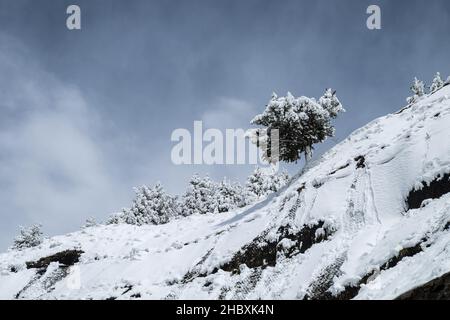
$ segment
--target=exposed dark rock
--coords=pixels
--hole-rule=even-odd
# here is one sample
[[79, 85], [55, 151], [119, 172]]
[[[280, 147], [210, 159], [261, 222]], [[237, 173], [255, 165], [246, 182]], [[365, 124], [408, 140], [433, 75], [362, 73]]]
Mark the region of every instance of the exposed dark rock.
[[35, 274], [27, 284], [15, 295], [15, 299], [19, 299], [22, 295], [25, 292], [35, 284], [42, 276], [42, 274]]
[[[239, 267], [243, 264], [250, 268], [264, 268], [268, 266], [276, 266], [277, 255], [280, 251], [287, 257], [291, 257], [297, 254], [306, 252], [314, 244], [326, 240], [332, 235], [332, 231], [324, 227], [324, 221], [320, 221], [316, 224], [311, 226], [306, 225], [298, 232], [293, 232], [289, 226], [281, 227], [278, 230], [278, 239], [274, 241], [269, 241], [263, 236], [257, 237], [249, 244], [244, 247], [227, 263], [220, 267], [222, 270], [235, 273], [239, 273]], [[280, 243], [283, 239], [287, 239], [294, 243], [288, 248], [283, 248]], [[319, 229], [323, 229], [323, 233], [316, 237], [316, 233]]]
[[364, 168], [366, 167], [365, 162], [365, 157], [361, 155], [357, 157], [353, 160], [356, 161], [356, 168]]
[[418, 287], [411, 290], [399, 296], [396, 300], [450, 300], [450, 272], [444, 275]]
[[[325, 288], [320, 288], [321, 290], [316, 290], [314, 295], [308, 295], [303, 299], [328, 300], [348, 300], [352, 299], [358, 295], [360, 289], [363, 284], [367, 284], [370, 280], [375, 274], [377, 270], [374, 270], [365, 275], [358, 283], [357, 285], [352, 285], [348, 286], [341, 292], [337, 295], [333, 296], [328, 290], [331, 286], [331, 284], [329, 285], [327, 290], [322, 290]], [[426, 241], [426, 239], [422, 239], [422, 241], [413, 247], [405, 248], [401, 250], [396, 256], [390, 259], [379, 268], [380, 271], [389, 269], [395, 267], [400, 261], [406, 257], [411, 257], [419, 253], [423, 250], [422, 247], [422, 243]]]
[[250, 268], [254, 268], [271, 266], [275, 266], [276, 262], [277, 246], [277, 241], [267, 242], [262, 238], [259, 237], [254, 240], [248, 245], [243, 248], [237, 253], [234, 256], [229, 262], [219, 267], [223, 270], [228, 272], [239, 273], [239, 269], [240, 265], [244, 264]]
[[27, 269], [33, 269], [31, 268], [41, 269], [45, 269], [51, 264], [49, 263], [58, 262], [62, 265], [67, 266], [71, 266], [78, 262], [80, 257], [84, 252], [80, 250], [67, 250], [60, 252], [50, 256], [42, 258], [37, 261], [33, 262], [26, 262]]
[[422, 183], [423, 187], [419, 190], [412, 190], [409, 194], [406, 200], [407, 204], [407, 210], [420, 208], [424, 200], [431, 199], [435, 199], [439, 198], [445, 194], [450, 192], [450, 174], [446, 174], [443, 176], [439, 176], [434, 180], [428, 184], [424, 182]]
[[329, 173], [329, 175], [332, 175], [336, 173], [341, 170], [345, 169], [345, 168], [349, 167], [350, 163], [348, 163], [344, 165], [342, 166], [341, 166], [335, 170]]
[[406, 110], [410, 109], [413, 104], [412, 102], [411, 104], [410, 104], [407, 106], [394, 113], [394, 114], [398, 115], [396, 114], [400, 114], [402, 113]]
[[319, 276], [313, 282], [308, 289], [306, 294], [303, 300], [332, 300], [333, 298], [329, 290], [332, 285], [333, 285], [334, 277], [338, 276], [342, 273], [340, 269], [346, 258], [345, 254], [337, 258], [334, 263], [330, 264], [321, 271]]
[[16, 273], [20, 270], [19, 269], [17, 266], [13, 265], [12, 264], [9, 268], [10, 272]]
[[122, 294], [123, 295], [129, 292], [133, 289], [133, 286], [131, 285], [125, 285], [123, 288], [124, 290]]
[[[30, 289], [34, 286], [38, 284], [46, 291], [49, 292], [53, 290], [56, 283], [66, 277], [69, 272], [69, 267], [78, 262], [80, 257], [84, 252], [80, 250], [66, 250], [47, 257], [42, 258], [37, 261], [31, 262], [26, 262], [27, 269], [37, 269], [34, 277], [16, 294], [15, 298], [18, 299]], [[47, 268], [52, 262], [57, 262], [60, 264], [58, 268], [47, 275]]]
[[319, 181], [313, 181], [312, 186], [313, 184], [313, 187], [317, 189], [321, 187], [322, 185], [323, 187], [323, 182]]
[[256, 287], [257, 284], [260, 279], [263, 268], [255, 268], [253, 269], [252, 269], [249, 275], [243, 279], [237, 282], [234, 286], [234, 291], [235, 295], [232, 299], [242, 300], [245, 299], [247, 294]]
[[[183, 283], [187, 283], [198, 277], [206, 277], [209, 273], [202, 273], [197, 271], [196, 269], [202, 265], [207, 259], [211, 254], [213, 251], [213, 249], [210, 249], [201, 259], [196, 265], [193, 270], [190, 271], [186, 273], [181, 281]], [[175, 280], [171, 281], [166, 281], [167, 285], [172, 285], [178, 282], [178, 280]], [[218, 269], [214, 267], [214, 269], [211, 273], [212, 274], [217, 273]]]
[[[269, 266], [276, 266], [277, 254], [282, 254], [286, 257], [291, 257], [297, 254], [306, 252], [313, 244], [328, 240], [335, 230], [325, 227], [324, 221], [320, 221], [313, 225], [306, 225], [298, 232], [293, 232], [289, 225], [281, 227], [277, 230], [278, 238], [276, 241], [270, 241], [266, 239], [269, 229], [264, 232], [250, 243], [242, 248], [238, 253], [236, 253], [230, 261], [209, 272], [199, 272], [194, 269], [185, 274], [181, 282], [186, 283], [190, 282], [196, 278], [202, 277], [206, 277], [211, 274], [215, 274], [220, 270], [236, 274], [240, 274], [240, 266], [244, 264], [249, 268], [254, 269], [258, 268], [263, 269]], [[283, 239], [287, 239], [293, 242], [293, 245], [288, 248], [284, 248], [280, 243]], [[212, 253], [211, 249], [195, 267], [199, 267], [207, 258]], [[320, 228], [322, 232], [318, 232]]]
[[305, 184], [303, 184], [296, 190], [298, 194], [302, 193], [305, 189], [305, 187], [306, 189]]
[[422, 247], [422, 243], [427, 240], [422, 238], [422, 242], [415, 245], [414, 247], [404, 248], [398, 253], [398, 255], [392, 258], [380, 267], [380, 270], [386, 270], [395, 267], [400, 261], [406, 257], [411, 257], [423, 251]]

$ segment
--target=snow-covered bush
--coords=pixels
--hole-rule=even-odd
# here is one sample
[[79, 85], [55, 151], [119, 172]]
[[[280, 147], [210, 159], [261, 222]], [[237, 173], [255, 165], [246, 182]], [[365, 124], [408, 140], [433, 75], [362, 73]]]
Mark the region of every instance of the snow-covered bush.
[[336, 91], [331, 90], [333, 89], [328, 88], [327, 90], [326, 88], [324, 95], [319, 99], [319, 103], [322, 107], [325, 110], [329, 112], [329, 116], [332, 118], [336, 118], [339, 114], [341, 112], [345, 112], [340, 102], [336, 96]]
[[215, 199], [215, 189], [216, 187], [213, 181], [207, 176], [202, 178], [197, 173], [190, 179], [188, 187], [185, 193], [182, 197], [181, 202], [181, 215], [188, 216], [194, 214], [200, 214], [213, 213], [217, 207]]
[[423, 82], [424, 81], [419, 80], [416, 78], [414, 78], [414, 81], [410, 89], [412, 91], [413, 95], [407, 98], [407, 103], [410, 104], [411, 104], [417, 101], [420, 97], [424, 96], [425, 92], [425, 86]]
[[266, 196], [271, 193], [276, 192], [286, 185], [289, 180], [289, 175], [285, 172], [278, 173], [272, 168], [264, 168], [256, 167], [252, 174], [247, 178], [246, 189], [248, 195], [253, 198], [256, 199]]
[[89, 218], [87, 218], [83, 227], [83, 228], [87, 228], [92, 227], [97, 225], [97, 223], [95, 219], [96, 218], [91, 217]]
[[123, 220], [123, 215], [124, 211], [129, 210], [127, 209], [122, 209], [122, 212], [118, 213], [114, 213], [110, 215], [108, 219], [107, 219], [105, 223], [108, 225], [114, 224], [118, 224], [125, 223], [124, 218]]
[[19, 235], [15, 239], [12, 248], [18, 250], [28, 248], [35, 247], [41, 244], [43, 240], [42, 225], [36, 224], [27, 228], [21, 227]]
[[[277, 191], [287, 183], [289, 177], [285, 172], [278, 174], [272, 169], [266, 169], [256, 168], [255, 171], [248, 179], [246, 186], [244, 187], [239, 183], [230, 181], [225, 178], [219, 183], [214, 182], [207, 176], [201, 177], [197, 174], [193, 175], [189, 182], [187, 189], [183, 196], [179, 199], [166, 193], [160, 183], [151, 188], [144, 186], [135, 189], [136, 195], [130, 208], [125, 208], [119, 213], [112, 214], [106, 222], [106, 224], [119, 224], [123, 223], [135, 225], [156, 224], [163, 224], [169, 222], [172, 217], [179, 216], [188, 216], [194, 214], [221, 213], [226, 212], [249, 205], [261, 197]], [[95, 220], [87, 220], [85, 227], [89, 226], [96, 225]]]
[[258, 198], [267, 194], [267, 177], [259, 167], [256, 167], [252, 174], [248, 176], [246, 186], [246, 188], [249, 194], [253, 195], [257, 198]]
[[270, 175], [271, 180], [270, 181], [270, 186], [269, 188], [270, 192], [277, 192], [282, 188], [288, 183], [290, 179], [289, 175], [286, 170], [279, 173], [273, 171]]
[[444, 86], [444, 82], [441, 78], [441, 76], [439, 72], [437, 72], [434, 78], [430, 87], [430, 93], [432, 93], [440, 89]]
[[163, 224], [169, 222], [170, 219], [178, 214], [177, 207], [176, 198], [166, 193], [161, 184], [157, 183], [155, 186], [150, 188], [146, 186], [135, 188], [136, 195], [131, 207], [123, 210], [121, 214], [115, 214], [109, 219], [108, 223], [124, 223], [136, 225], [155, 224]]
[[224, 179], [215, 187], [215, 203], [216, 207], [215, 212], [227, 212], [237, 208], [243, 207], [248, 204], [248, 200], [245, 193], [245, 190], [239, 183], [235, 182], [233, 183]]
[[[290, 162], [296, 162], [300, 157], [303, 152], [307, 161], [311, 158], [312, 154], [313, 145], [317, 143], [322, 142], [327, 138], [334, 136], [334, 129], [331, 123], [332, 119], [336, 118], [339, 113], [345, 111], [335, 94], [335, 90], [327, 89], [322, 97], [317, 101], [313, 98], [303, 97], [295, 98], [289, 91], [285, 97], [279, 97], [274, 93], [265, 110], [262, 114], [257, 115], [250, 123], [264, 127], [264, 129], [257, 129], [252, 131], [250, 135], [250, 140], [262, 149], [263, 158], [271, 163], [280, 160]], [[272, 146], [271, 133], [276, 128], [279, 132], [278, 159], [271, 154], [272, 150], [276, 145]]]

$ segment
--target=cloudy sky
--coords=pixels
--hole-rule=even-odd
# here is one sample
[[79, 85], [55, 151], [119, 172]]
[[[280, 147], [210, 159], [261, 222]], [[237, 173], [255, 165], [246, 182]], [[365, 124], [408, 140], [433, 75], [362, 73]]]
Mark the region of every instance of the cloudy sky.
[[[411, 79], [416, 75], [429, 82], [435, 72], [449, 73], [450, 2], [446, 0], [423, 1], [384, 1], [342, 0], [338, 1], [200, 0], [146, 1], [84, 0], [0, 0], [0, 250], [9, 246], [19, 226], [40, 222], [49, 235], [76, 230], [88, 216], [93, 216], [101, 220], [130, 203], [133, 186], [161, 181], [171, 193], [182, 193], [189, 176], [195, 172], [208, 173], [216, 179], [226, 176], [242, 181], [251, 170], [251, 166], [174, 166], [170, 160], [171, 134], [175, 128], [193, 128], [193, 120], [204, 120], [208, 127], [248, 128], [248, 122], [257, 113], [262, 111], [272, 92], [319, 97], [327, 86], [335, 88], [347, 111], [336, 123], [336, 138], [317, 148], [318, 155], [367, 121], [403, 107]], [[69, 31], [66, 27], [66, 7], [77, 3], [82, 9], [82, 31]], [[369, 4], [379, 4], [382, 10], [382, 30], [371, 31], [366, 28], [366, 10]], [[287, 167], [293, 173], [302, 166], [298, 164]]]

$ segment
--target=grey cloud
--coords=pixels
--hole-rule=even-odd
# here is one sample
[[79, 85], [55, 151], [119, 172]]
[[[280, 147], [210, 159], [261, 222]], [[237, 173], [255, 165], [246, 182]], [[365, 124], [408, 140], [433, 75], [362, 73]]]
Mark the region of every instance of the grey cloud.
[[101, 216], [119, 206], [121, 198], [123, 204], [127, 198], [121, 195], [117, 180], [108, 172], [109, 164], [97, 136], [97, 131], [102, 130], [101, 119], [94, 109], [89, 107], [78, 89], [62, 82], [33, 63], [23, 53], [27, 51], [20, 43], [6, 36], [1, 36], [1, 48], [0, 73], [10, 75], [0, 78], [0, 85], [2, 89], [2, 125], [0, 129], [0, 186], [2, 191], [0, 195], [2, 223], [8, 223], [8, 229], [2, 231], [2, 242], [7, 237], [11, 238], [19, 223], [42, 222], [45, 226], [47, 231], [52, 233], [71, 229], [90, 215]]
[[[318, 1], [288, 0], [279, 1], [261, 0], [191, 0], [187, 1], [139, 0], [76, 0], [82, 11], [82, 31], [72, 32], [65, 28], [65, 9], [72, 1], [0, 0], [0, 162], [0, 196], [1, 204], [0, 247], [8, 245], [18, 225], [41, 219], [51, 234], [76, 229], [88, 214], [101, 218], [129, 203], [133, 186], [160, 180], [170, 192], [181, 193], [189, 176], [196, 171], [219, 179], [225, 175], [243, 181], [252, 166], [175, 166], [170, 162], [171, 132], [177, 128], [192, 128], [194, 120], [204, 119], [211, 126], [246, 127], [254, 114], [262, 111], [272, 92], [319, 97], [326, 87], [334, 87], [348, 112], [336, 121], [336, 137], [317, 147], [317, 155], [372, 119], [397, 110], [404, 105], [411, 79], [416, 75], [429, 82], [434, 72], [440, 71], [446, 76], [450, 73], [448, 61], [450, 18], [450, 2], [446, 0], [378, 0], [382, 10], [382, 31], [369, 31], [366, 27], [366, 7], [374, 2], [367, 0]], [[301, 167], [300, 163], [287, 166], [293, 173]]]

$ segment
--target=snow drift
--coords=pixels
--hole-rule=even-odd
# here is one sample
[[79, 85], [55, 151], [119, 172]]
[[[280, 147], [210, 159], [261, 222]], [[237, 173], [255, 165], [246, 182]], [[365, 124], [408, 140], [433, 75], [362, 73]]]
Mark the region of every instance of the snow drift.
[[160, 226], [102, 225], [90, 227], [74, 233], [47, 239], [36, 248], [8, 252], [0, 255], [0, 298], [5, 299], [377, 299], [449, 297], [450, 247], [450, 85], [399, 111], [376, 120], [356, 131], [291, 180], [287, 187], [254, 206], [228, 213], [188, 216]]

